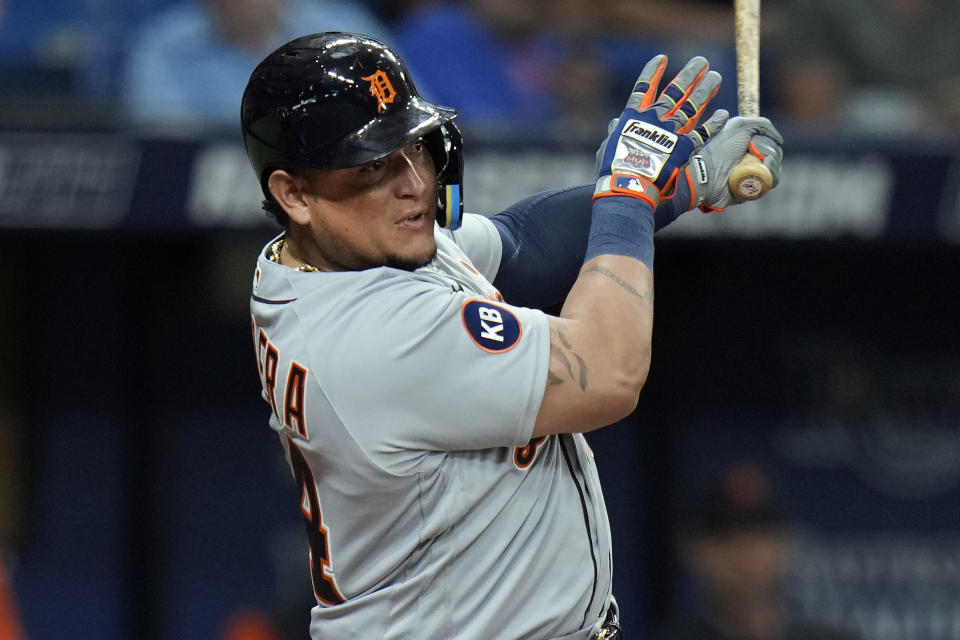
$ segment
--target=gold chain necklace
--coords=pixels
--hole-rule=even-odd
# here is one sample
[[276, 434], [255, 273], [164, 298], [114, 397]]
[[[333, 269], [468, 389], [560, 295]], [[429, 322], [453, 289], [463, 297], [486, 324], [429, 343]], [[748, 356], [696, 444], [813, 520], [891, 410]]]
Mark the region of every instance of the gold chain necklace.
[[300, 264], [295, 269], [302, 272], [316, 272], [321, 270], [314, 266], [304, 262], [295, 256], [286, 244], [285, 235], [271, 245], [271, 260], [276, 263], [281, 264], [280, 255], [281, 252], [286, 246], [289, 256]]

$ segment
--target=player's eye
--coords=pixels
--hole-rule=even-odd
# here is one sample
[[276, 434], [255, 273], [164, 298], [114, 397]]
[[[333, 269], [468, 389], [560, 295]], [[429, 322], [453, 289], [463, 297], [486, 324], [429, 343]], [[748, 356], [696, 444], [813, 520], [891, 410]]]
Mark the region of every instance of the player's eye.
[[386, 161], [381, 159], [369, 162], [361, 167], [361, 172], [368, 173], [373, 173], [382, 170], [386, 165]]
[[424, 150], [425, 146], [423, 138], [419, 138], [411, 145], [414, 152], [420, 153]]

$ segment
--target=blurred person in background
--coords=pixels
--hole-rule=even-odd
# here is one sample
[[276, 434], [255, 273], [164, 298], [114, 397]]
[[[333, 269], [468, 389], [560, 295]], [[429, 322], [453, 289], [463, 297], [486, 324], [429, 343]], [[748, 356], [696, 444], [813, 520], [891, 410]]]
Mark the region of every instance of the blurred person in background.
[[725, 467], [706, 489], [702, 501], [695, 509], [680, 542], [680, 557], [700, 599], [694, 610], [676, 612], [664, 635], [665, 640], [854, 640], [854, 635], [813, 623], [793, 619], [786, 605], [782, 590], [782, 581], [790, 559], [790, 528], [785, 516], [773, 498], [769, 479], [759, 467], [748, 462]]
[[188, 0], [171, 7], [143, 24], [129, 45], [122, 87], [123, 97], [130, 120], [137, 126], [190, 135], [214, 127], [235, 130], [240, 98], [252, 69], [270, 50], [306, 30], [343, 29], [363, 32], [389, 40], [388, 28], [361, 4], [335, 0]]
[[[728, 0], [684, 0], [667, 4], [642, 1], [604, 0], [597, 6], [571, 0], [532, 0], [524, 3], [511, 0], [408, 0], [394, 17], [395, 46], [415, 72], [422, 94], [440, 103], [464, 105], [460, 108], [463, 128], [536, 123], [548, 125], [565, 136], [589, 131], [591, 135], [607, 123], [598, 121], [597, 113], [612, 111], [620, 100], [619, 88], [634, 81], [634, 60], [648, 59], [662, 51], [679, 51], [677, 59], [702, 55], [710, 59], [712, 68], [729, 78], [735, 78], [732, 10]], [[713, 102], [735, 113], [736, 82], [726, 82]], [[680, 67], [670, 67], [668, 74], [678, 73]]]
[[415, 1], [409, 3], [394, 25], [396, 49], [415, 73], [418, 87], [426, 98], [440, 103], [461, 105], [462, 122], [486, 124], [552, 118], [557, 111], [549, 85], [559, 51], [557, 43], [545, 37], [539, 28], [542, 0], [519, 2], [509, 0]]
[[593, 15], [595, 23], [595, 36], [599, 44], [600, 57], [613, 76], [612, 86], [619, 86], [628, 81], [633, 70], [624, 64], [624, 60], [645, 59], [660, 51], [676, 52], [675, 56], [678, 61], [686, 56], [701, 55], [710, 60], [711, 68], [721, 73], [725, 80], [713, 102], [717, 107], [726, 109], [733, 114], [737, 114], [736, 87], [736, 61], [734, 41], [734, 19], [731, 0], [676, 0], [666, 3], [649, 0], [601, 0], [599, 8], [569, 1], [571, 5], [578, 6], [581, 13]]
[[63, 97], [87, 96], [87, 71], [92, 65], [99, 40], [89, 27], [94, 11], [83, 4], [66, 0], [49, 0], [44, 3], [12, 2], [0, 3], [0, 117], [0, 121], [32, 124], [38, 120], [43, 107], [63, 119], [77, 110], [77, 104], [72, 104], [70, 109], [63, 109]]
[[955, 134], [960, 118], [960, 3], [952, 0], [781, 0], [771, 6], [771, 18], [762, 49], [769, 52], [775, 66], [775, 108], [778, 116], [799, 126], [816, 127], [827, 125], [892, 136], [922, 133], [938, 136]]
[[[466, 129], [536, 122], [540, 125], [575, 126], [585, 122], [593, 125], [591, 135], [606, 125], [596, 114], [613, 109], [607, 68], [586, 40], [574, 37], [579, 34], [561, 29], [556, 17], [568, 15], [557, 9], [570, 3], [563, 0], [534, 0], [527, 2], [508, 0], [415, 0], [407, 2], [394, 24], [396, 48], [414, 72], [418, 88], [425, 97], [440, 103], [460, 105], [461, 126]], [[588, 21], [592, 16], [580, 8], [581, 17]]]

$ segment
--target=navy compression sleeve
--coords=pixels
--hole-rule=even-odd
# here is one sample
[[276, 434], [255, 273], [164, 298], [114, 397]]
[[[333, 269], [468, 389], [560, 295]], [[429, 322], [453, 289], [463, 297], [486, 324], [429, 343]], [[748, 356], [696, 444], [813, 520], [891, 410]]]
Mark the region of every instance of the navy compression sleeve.
[[[501, 237], [503, 249], [500, 266], [493, 283], [511, 304], [535, 308], [548, 309], [562, 303], [577, 277], [584, 260], [592, 216], [593, 184], [576, 187], [550, 190], [530, 196], [491, 218]], [[659, 230], [674, 220], [682, 211], [682, 203], [689, 198], [688, 194], [679, 199], [672, 198], [661, 203], [655, 214], [655, 229]]]
[[493, 283], [509, 303], [520, 306], [546, 309], [562, 303], [577, 277], [583, 263], [591, 221], [593, 184], [579, 187], [550, 190], [526, 198], [490, 218], [501, 236], [503, 250], [499, 268]]

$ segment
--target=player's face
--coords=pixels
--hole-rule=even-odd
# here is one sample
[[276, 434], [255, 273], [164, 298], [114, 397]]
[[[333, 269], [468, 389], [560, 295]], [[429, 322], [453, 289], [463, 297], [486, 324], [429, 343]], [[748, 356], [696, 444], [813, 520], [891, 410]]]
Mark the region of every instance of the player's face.
[[308, 198], [311, 212], [310, 239], [313, 259], [326, 263], [315, 266], [335, 270], [359, 270], [379, 266], [388, 266], [410, 270], [416, 269], [432, 260], [436, 252], [434, 230], [437, 208], [437, 182], [433, 159], [422, 141], [417, 141], [379, 160], [349, 169], [319, 171], [312, 173]]

